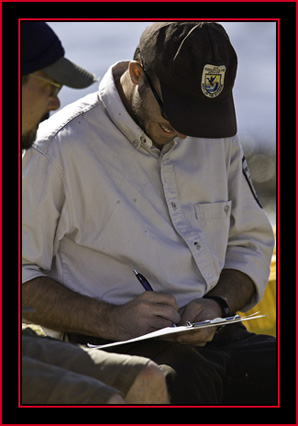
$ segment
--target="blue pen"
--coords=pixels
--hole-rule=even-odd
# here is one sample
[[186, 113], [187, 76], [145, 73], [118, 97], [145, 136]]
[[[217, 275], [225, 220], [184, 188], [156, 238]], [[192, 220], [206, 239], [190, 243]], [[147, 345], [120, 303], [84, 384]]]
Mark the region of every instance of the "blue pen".
[[150, 284], [146, 278], [135, 269], [133, 271], [135, 274], [137, 278], [143, 287], [146, 291], [153, 291], [153, 290]]

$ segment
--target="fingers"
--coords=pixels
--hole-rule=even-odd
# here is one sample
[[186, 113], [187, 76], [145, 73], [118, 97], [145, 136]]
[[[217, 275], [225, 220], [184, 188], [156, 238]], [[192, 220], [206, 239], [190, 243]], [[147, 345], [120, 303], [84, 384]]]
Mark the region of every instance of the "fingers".
[[151, 292], [147, 291], [123, 305], [116, 306], [112, 309], [114, 321], [109, 321], [113, 324], [117, 324], [117, 330], [113, 331], [118, 334], [116, 340], [123, 340], [135, 337], [163, 328], [172, 326], [180, 321], [176, 299], [171, 295], [155, 292]]
[[195, 322], [204, 321], [209, 319], [213, 319], [221, 316], [221, 310], [218, 304], [212, 300], [208, 299], [200, 298], [201, 299], [196, 299], [190, 302], [186, 307], [181, 318], [179, 325], [185, 325], [186, 321]]
[[[215, 303], [210, 303], [210, 300], [206, 299], [195, 299], [188, 304], [185, 309], [180, 321], [179, 325], [185, 325], [186, 321], [195, 322], [203, 321], [214, 318], [220, 316], [220, 307]], [[176, 342], [189, 345], [196, 346], [205, 346], [207, 343], [212, 341], [216, 332], [217, 328], [215, 327], [209, 327], [201, 329], [192, 331], [186, 333], [180, 334], [176, 336]]]
[[143, 292], [139, 297], [138, 295], [138, 299], [145, 300], [149, 302], [159, 304], [172, 306], [176, 311], [178, 311], [178, 307], [177, 302], [174, 296], [170, 294], [163, 293], [157, 292], [153, 292], [145, 291], [147, 292]]
[[197, 331], [193, 331], [179, 334], [176, 337], [176, 342], [179, 343], [187, 345], [198, 346], [202, 347], [206, 345], [206, 343], [211, 342], [213, 339], [216, 332], [216, 327], [209, 327]]
[[144, 300], [148, 303], [150, 303], [151, 314], [155, 316], [154, 320], [154, 324], [157, 329], [160, 328], [171, 326], [178, 323], [180, 320], [180, 316], [178, 312], [178, 306], [176, 300], [174, 296], [162, 293], [150, 292], [146, 292], [142, 295]]

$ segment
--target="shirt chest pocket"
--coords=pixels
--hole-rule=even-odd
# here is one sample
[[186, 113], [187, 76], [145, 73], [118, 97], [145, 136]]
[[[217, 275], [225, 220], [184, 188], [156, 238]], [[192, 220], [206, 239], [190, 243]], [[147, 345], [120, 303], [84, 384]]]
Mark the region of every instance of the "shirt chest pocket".
[[223, 267], [225, 262], [225, 258], [229, 234], [231, 210], [232, 201], [225, 201], [227, 202], [205, 203], [199, 203], [195, 204], [195, 214], [201, 228], [202, 236], [207, 246], [213, 257], [214, 262], [216, 263], [220, 271]]

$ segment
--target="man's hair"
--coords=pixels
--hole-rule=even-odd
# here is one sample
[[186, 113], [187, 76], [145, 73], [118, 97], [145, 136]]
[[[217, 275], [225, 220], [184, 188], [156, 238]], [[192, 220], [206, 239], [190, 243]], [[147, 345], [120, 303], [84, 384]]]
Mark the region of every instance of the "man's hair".
[[137, 47], [134, 53], [133, 60], [141, 62], [140, 49], [141, 48]]

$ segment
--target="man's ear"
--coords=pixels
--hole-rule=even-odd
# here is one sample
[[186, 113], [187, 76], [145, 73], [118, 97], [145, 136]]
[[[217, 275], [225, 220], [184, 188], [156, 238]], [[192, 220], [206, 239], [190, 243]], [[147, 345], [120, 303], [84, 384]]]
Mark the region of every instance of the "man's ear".
[[138, 85], [139, 85], [143, 82], [144, 78], [144, 72], [142, 67], [140, 63], [136, 61], [131, 61], [129, 64], [129, 72], [130, 78], [133, 84]]

